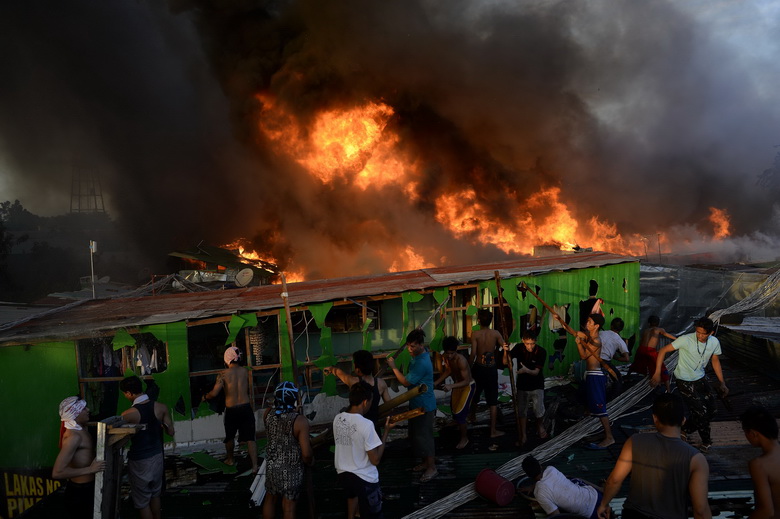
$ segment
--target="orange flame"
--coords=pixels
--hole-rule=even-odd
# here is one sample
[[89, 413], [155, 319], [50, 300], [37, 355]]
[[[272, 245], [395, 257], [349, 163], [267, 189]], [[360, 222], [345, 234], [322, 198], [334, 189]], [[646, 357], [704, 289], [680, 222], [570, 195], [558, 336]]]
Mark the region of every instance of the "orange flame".
[[433, 267], [436, 266], [426, 261], [424, 257], [420, 254], [411, 246], [406, 246], [401, 252], [399, 257], [395, 257], [391, 265], [388, 270], [390, 272], [399, 272]]
[[[240, 257], [248, 261], [268, 270], [276, 271], [275, 267], [280, 263], [270, 254], [261, 254], [244, 246], [244, 240], [240, 239], [221, 247], [231, 250], [237, 250]], [[302, 269], [288, 267], [284, 272], [287, 282], [298, 282], [306, 280]], [[280, 279], [275, 283], [281, 283]]]
[[258, 95], [263, 104], [260, 128], [265, 136], [305, 168], [312, 175], [327, 184], [337, 178], [348, 180], [364, 190], [371, 186], [380, 187], [391, 184], [405, 184], [407, 165], [399, 157], [395, 146], [399, 140], [397, 135], [385, 129], [394, 112], [391, 107], [383, 103], [368, 102], [361, 106], [323, 111], [315, 117], [311, 130], [307, 132], [300, 128], [295, 118], [285, 112], [267, 95]]
[[710, 207], [710, 214], [709, 219], [714, 227], [714, 240], [721, 240], [729, 236], [730, 236], [730, 216], [726, 210], [713, 207]]
[[[395, 185], [403, 189], [413, 200], [416, 196], [419, 166], [398, 147], [399, 138], [389, 125], [394, 113], [392, 107], [380, 102], [368, 102], [348, 108], [326, 110], [315, 115], [307, 131], [297, 117], [288, 113], [269, 94], [258, 94], [263, 106], [258, 124], [263, 135], [275, 144], [275, 148], [296, 161], [313, 177], [325, 184], [344, 179], [363, 190]], [[560, 200], [560, 187], [550, 186], [535, 193], [522, 203], [505, 203], [516, 200], [516, 193], [505, 192], [502, 204], [508, 207], [501, 219], [490, 215], [496, 212], [488, 210], [495, 202], [483, 198], [471, 187], [438, 195], [435, 205], [435, 220], [458, 238], [475, 243], [488, 243], [507, 253], [532, 253], [534, 246], [556, 243], [562, 250], [576, 250], [578, 244], [598, 250], [641, 255], [645, 244], [640, 236], [622, 237], [615, 224], [592, 217], [586, 221], [577, 221], [570, 206]], [[391, 251], [390, 270], [422, 268], [429, 265], [422, 254], [409, 246], [400, 251]]]

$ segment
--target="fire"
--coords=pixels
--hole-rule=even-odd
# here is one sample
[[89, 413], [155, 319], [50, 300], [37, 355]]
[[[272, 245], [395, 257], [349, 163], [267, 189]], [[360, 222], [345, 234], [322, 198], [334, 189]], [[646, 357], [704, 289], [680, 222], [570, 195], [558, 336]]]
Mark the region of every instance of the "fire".
[[350, 181], [363, 190], [393, 184], [406, 184], [408, 165], [403, 160], [396, 149], [398, 137], [395, 133], [385, 130], [394, 113], [393, 109], [384, 103], [370, 102], [349, 108], [322, 111], [315, 118], [309, 131], [302, 128], [296, 118], [286, 112], [267, 95], [262, 95], [263, 108], [260, 120], [260, 128], [264, 135], [288, 156], [292, 157], [312, 175], [326, 185], [338, 177]]
[[[362, 190], [377, 189], [392, 185], [401, 189], [412, 200], [420, 200], [416, 192], [422, 167], [400, 149], [398, 136], [390, 125], [395, 114], [392, 107], [382, 102], [369, 101], [342, 108], [324, 110], [314, 115], [307, 129], [302, 120], [287, 111], [268, 94], [259, 94], [258, 98], [263, 104], [258, 125], [263, 135], [274, 144], [275, 149], [299, 163], [317, 181], [326, 185], [339, 180], [348, 182]], [[619, 233], [615, 224], [594, 216], [585, 221], [578, 221], [572, 207], [560, 200], [561, 190], [558, 186], [546, 186], [521, 202], [514, 191], [487, 198], [478, 194], [472, 187], [467, 187], [439, 194], [434, 202], [435, 220], [456, 237], [477, 244], [491, 244], [508, 254], [531, 254], [535, 245], [556, 244], [563, 250], [576, 250], [578, 244], [598, 250], [641, 255], [644, 247], [643, 238], [636, 236], [625, 238]], [[393, 252], [387, 262], [391, 271], [429, 267], [423, 254], [408, 246]], [[505, 214], [494, 216], [498, 199]]]
[[[261, 254], [254, 250], [246, 246], [247, 240], [239, 239], [235, 241], [221, 246], [223, 249], [238, 251], [238, 255], [247, 262], [269, 271], [274, 272], [279, 272], [277, 266], [280, 262], [270, 254]], [[305, 281], [304, 271], [294, 267], [290, 267], [288, 261], [288, 267], [284, 272], [287, 283]], [[281, 283], [280, 279], [275, 283]]]
[[[558, 244], [561, 250], [576, 251], [578, 243], [583, 243], [592, 249], [639, 255], [644, 247], [640, 236], [635, 236], [629, 241], [619, 233], [615, 224], [592, 217], [580, 226], [568, 206], [559, 200], [560, 192], [559, 187], [550, 187], [533, 194], [522, 204], [517, 204], [509, 210], [511, 225], [490, 216], [483, 201], [479, 200], [475, 191], [471, 188], [439, 196], [436, 203], [436, 220], [449, 229], [456, 237], [494, 245], [504, 252], [532, 254], [534, 246], [542, 244]], [[547, 214], [539, 218], [538, 214]]]
[[713, 224], [714, 230], [714, 240], [721, 240], [729, 236], [730, 236], [730, 216], [726, 210], [713, 207], [709, 207], [710, 212], [709, 221]]
[[399, 272], [433, 267], [436, 266], [426, 261], [422, 255], [416, 252], [414, 248], [410, 246], [406, 246], [400, 253], [400, 257], [396, 256], [388, 270], [391, 272]]
[[[262, 264], [278, 265], [278, 261], [274, 257], [269, 254], [263, 255], [258, 254], [257, 251], [245, 249], [243, 246], [239, 245], [238, 250], [240, 256], [248, 260]], [[304, 281], [305, 277], [303, 271], [298, 269], [288, 267], [288, 269], [283, 272], [288, 283]], [[280, 279], [277, 283], [281, 283]]]

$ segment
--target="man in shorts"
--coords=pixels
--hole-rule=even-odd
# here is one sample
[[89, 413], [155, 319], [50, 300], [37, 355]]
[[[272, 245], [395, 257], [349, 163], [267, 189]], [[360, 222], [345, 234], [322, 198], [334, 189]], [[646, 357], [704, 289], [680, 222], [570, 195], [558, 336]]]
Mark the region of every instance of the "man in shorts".
[[497, 349], [502, 349], [505, 343], [500, 332], [490, 328], [494, 315], [488, 310], [482, 309], [477, 313], [480, 329], [472, 332], [471, 343], [471, 351], [469, 360], [472, 367], [472, 374], [476, 382], [476, 391], [472, 404], [472, 415], [474, 415], [481, 395], [484, 389], [486, 402], [490, 411], [490, 438], [501, 437], [506, 433], [497, 430], [496, 426], [498, 413], [498, 374], [495, 353]]
[[535, 332], [528, 330], [523, 335], [523, 345], [517, 345], [510, 351], [508, 345], [504, 345], [504, 363], [508, 366], [514, 366], [512, 359], [517, 359], [516, 382], [518, 412], [520, 413], [520, 426], [518, 446], [523, 446], [527, 440], [527, 410], [530, 401], [536, 420], [537, 434], [540, 439], [545, 439], [548, 435], [544, 427], [543, 419], [546, 411], [544, 404], [544, 384], [543, 367], [547, 358], [546, 351], [537, 344]]
[[363, 384], [354, 384], [349, 391], [349, 406], [346, 411], [338, 414], [333, 421], [333, 429], [335, 444], [334, 464], [338, 474], [338, 479], [347, 496], [347, 518], [351, 519], [355, 517], [355, 500], [362, 519], [382, 519], [382, 497], [377, 467], [383, 455], [388, 433], [394, 426], [387, 417], [382, 438], [377, 435], [373, 422], [363, 416], [371, 406], [372, 393]]
[[225, 350], [223, 358], [227, 368], [220, 373], [212, 390], [203, 397], [204, 401], [213, 398], [224, 389], [226, 406], [224, 419], [226, 456], [225, 463], [229, 465], [234, 465], [235, 436], [238, 431], [238, 443], [246, 443], [252, 467], [252, 474], [256, 474], [258, 470], [255, 415], [249, 400], [249, 376], [246, 370], [241, 365], [241, 354], [239, 349], [233, 345]]
[[470, 409], [472, 399], [475, 392], [475, 383], [471, 375], [467, 359], [457, 351], [459, 343], [458, 339], [452, 336], [447, 336], [442, 342], [444, 365], [444, 370], [433, 385], [438, 388], [448, 377], [452, 377], [454, 383], [442, 385], [445, 392], [452, 391], [451, 400], [451, 407], [453, 419], [460, 429], [460, 440], [455, 449], [464, 449], [469, 442], [466, 422]]
[[[420, 482], [425, 483], [438, 476], [435, 460], [434, 421], [437, 407], [435, 395], [431, 389], [416, 396], [409, 400], [409, 408], [414, 409], [422, 407], [426, 413], [409, 420], [408, 425], [408, 434], [412, 447], [413, 455], [421, 459], [421, 463], [412, 468], [414, 472], [422, 472]], [[388, 356], [386, 360], [399, 382], [410, 390], [423, 384], [430, 388], [434, 388], [433, 369], [430, 355], [425, 346], [424, 341], [425, 335], [422, 329], [415, 329], [408, 334], [406, 340], [406, 346], [412, 358], [405, 376], [396, 366], [393, 357]]]
[[152, 400], [143, 392], [141, 380], [136, 376], [124, 378], [120, 383], [120, 390], [128, 400], [132, 401], [132, 407], [122, 413], [122, 417], [126, 423], [147, 425], [144, 429], [140, 429], [133, 435], [128, 455], [127, 469], [131, 487], [131, 495], [135, 508], [139, 510], [142, 519], [161, 519], [161, 506], [160, 497], [163, 489], [164, 477], [164, 467], [163, 430], [170, 436], [174, 436], [174, 426], [167, 407], [163, 404]]
[[[628, 373], [636, 372], [642, 375], [653, 377], [655, 373], [658, 354], [658, 346], [660, 341], [660, 337], [665, 337], [673, 341], [677, 339], [677, 337], [669, 333], [664, 329], [660, 327], [660, 317], [653, 315], [648, 318], [647, 326], [642, 332], [641, 337], [640, 346], [637, 350], [634, 361], [629, 368]], [[662, 365], [661, 380], [665, 385], [667, 394], [671, 392], [670, 375], [665, 365]]]
[[602, 450], [615, 443], [612, 433], [606, 406], [606, 376], [601, 367], [600, 360], [601, 343], [599, 337], [599, 333], [605, 321], [602, 315], [593, 313], [587, 318], [585, 326], [586, 332], [578, 331], [576, 337], [576, 343], [579, 355], [586, 362], [585, 385], [589, 415], [599, 418], [606, 434], [604, 438], [600, 443], [588, 443], [587, 448], [595, 450]]

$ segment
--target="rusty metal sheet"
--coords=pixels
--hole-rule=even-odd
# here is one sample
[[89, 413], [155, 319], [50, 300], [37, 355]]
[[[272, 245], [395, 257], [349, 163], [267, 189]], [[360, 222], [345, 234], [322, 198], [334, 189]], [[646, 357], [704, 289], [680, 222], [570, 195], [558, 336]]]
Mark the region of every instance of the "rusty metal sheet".
[[[281, 285], [262, 286], [203, 292], [92, 300], [43, 315], [0, 331], [0, 344], [65, 338], [85, 335], [96, 331], [200, 319], [282, 308]], [[497, 269], [504, 278], [638, 261], [634, 258], [604, 252], [584, 252], [560, 256], [537, 258], [525, 257], [512, 260], [482, 264], [446, 267], [355, 277], [306, 281], [288, 284], [289, 303], [292, 307], [353, 298], [399, 294], [409, 291], [417, 291], [492, 279]]]

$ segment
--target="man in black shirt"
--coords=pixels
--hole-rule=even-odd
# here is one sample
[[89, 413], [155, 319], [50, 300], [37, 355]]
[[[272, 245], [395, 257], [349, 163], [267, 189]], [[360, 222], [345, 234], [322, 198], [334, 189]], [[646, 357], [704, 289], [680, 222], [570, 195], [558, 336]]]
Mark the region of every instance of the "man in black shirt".
[[536, 418], [537, 432], [540, 439], [545, 439], [548, 435], [544, 427], [543, 418], [545, 414], [544, 399], [544, 384], [543, 367], [547, 356], [546, 351], [537, 344], [535, 333], [529, 330], [523, 333], [523, 345], [517, 345], [510, 351], [508, 345], [504, 345], [504, 361], [507, 366], [514, 366], [509, 357], [518, 360], [516, 384], [518, 403], [518, 408], [520, 415], [519, 445], [522, 446], [527, 440], [527, 409], [530, 400]]

